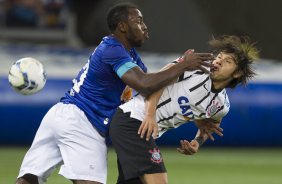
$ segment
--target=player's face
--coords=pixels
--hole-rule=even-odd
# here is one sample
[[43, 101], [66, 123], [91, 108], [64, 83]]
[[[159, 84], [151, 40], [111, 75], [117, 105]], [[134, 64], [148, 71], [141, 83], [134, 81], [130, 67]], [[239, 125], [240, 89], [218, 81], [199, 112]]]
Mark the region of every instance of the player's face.
[[129, 10], [128, 21], [128, 30], [126, 36], [126, 37], [128, 41], [131, 45], [133, 47], [139, 47], [144, 43], [145, 39], [147, 39], [149, 38], [148, 31], [147, 27], [143, 21], [143, 17], [141, 13], [138, 9], [131, 9]]
[[223, 82], [228, 83], [234, 79], [236, 77], [238, 77], [236, 73], [235, 72], [237, 68], [237, 64], [236, 64], [234, 55], [222, 52], [220, 52], [217, 56], [213, 62], [214, 69], [212, 71], [210, 76], [214, 82]]

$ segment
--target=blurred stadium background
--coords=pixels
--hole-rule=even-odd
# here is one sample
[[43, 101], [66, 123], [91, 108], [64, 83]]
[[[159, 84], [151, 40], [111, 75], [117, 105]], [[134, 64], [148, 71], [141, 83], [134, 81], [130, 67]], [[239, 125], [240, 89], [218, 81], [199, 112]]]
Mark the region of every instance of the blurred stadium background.
[[[164, 148], [163, 152], [169, 174], [170, 183], [219, 184], [227, 183], [234, 184], [241, 183], [282, 184], [282, 122], [279, 116], [282, 112], [282, 59], [281, 48], [282, 36], [281, 11], [282, 1], [271, 0], [267, 1], [243, 0], [226, 1], [222, 0], [177, 0], [171, 1], [165, 0], [143, 1], [131, 0], [141, 8], [150, 33], [150, 38], [140, 50], [143, 61], [147, 64], [150, 71], [156, 71], [164, 65], [179, 56], [188, 48], [193, 48], [197, 51], [204, 52], [208, 50], [207, 41], [212, 35], [230, 34], [247, 35], [257, 44], [261, 51], [261, 58], [255, 65], [258, 75], [255, 80], [246, 87], [240, 87], [235, 90], [229, 90], [231, 109], [229, 115], [223, 120], [224, 138], [216, 137], [216, 142], [207, 142], [202, 150], [196, 155], [192, 157], [186, 157], [177, 153], [175, 149], [180, 139], [192, 139], [196, 131], [194, 125], [185, 125], [164, 135], [158, 142]], [[42, 118], [49, 108], [58, 101], [71, 86], [71, 80], [85, 63], [91, 53], [102, 37], [108, 34], [105, 19], [107, 9], [120, 0], [0, 0], [0, 133], [0, 184], [14, 183], [22, 159], [32, 140]], [[21, 57], [34, 57], [43, 63], [47, 71], [48, 79], [45, 87], [40, 93], [30, 96], [23, 96], [16, 93], [10, 88], [7, 77], [11, 64]], [[109, 154], [109, 183], [114, 183], [116, 175], [115, 155], [111, 148]], [[48, 183], [60, 184], [69, 182], [54, 173]]]

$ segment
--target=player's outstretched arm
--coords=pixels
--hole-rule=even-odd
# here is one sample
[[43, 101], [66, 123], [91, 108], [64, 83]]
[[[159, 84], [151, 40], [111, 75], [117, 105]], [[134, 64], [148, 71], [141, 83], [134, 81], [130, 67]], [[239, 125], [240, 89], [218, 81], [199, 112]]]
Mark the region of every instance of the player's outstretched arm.
[[202, 145], [208, 138], [208, 134], [201, 132], [201, 131], [199, 128], [198, 131], [194, 139], [190, 142], [186, 140], [180, 140], [180, 148], [177, 148], [178, 152], [180, 152], [182, 154], [188, 155], [192, 155], [198, 152], [199, 149]]
[[217, 121], [213, 119], [209, 118], [205, 119], [197, 120], [195, 120], [194, 123], [199, 129], [200, 130], [202, 134], [206, 134], [210, 140], [214, 141], [214, 137], [213, 137], [212, 133], [214, 133], [222, 137], [223, 135], [223, 130], [220, 126], [220, 122], [222, 121]]
[[[195, 124], [199, 125], [198, 126], [202, 127], [201, 129], [199, 128], [197, 133], [194, 139], [190, 142], [186, 140], [181, 140], [180, 143], [180, 148], [177, 148], [178, 152], [179, 152], [186, 155], [192, 155], [198, 152], [199, 148], [203, 145], [205, 141], [209, 138], [214, 141], [214, 137], [212, 135], [213, 132], [216, 132], [218, 135], [223, 136], [222, 131], [224, 130], [219, 127], [221, 123], [217, 122], [218, 123], [213, 122], [216, 120], [208, 119], [204, 119], [202, 120], [195, 120]], [[209, 125], [212, 124], [211, 126]]]
[[186, 140], [180, 140], [180, 148], [176, 148], [178, 149], [176, 150], [182, 154], [188, 155], [192, 155], [198, 152], [199, 146], [200, 146], [198, 142], [195, 140], [193, 140], [190, 142]]
[[186, 52], [183, 58], [183, 61], [166, 70], [155, 73], [145, 73], [138, 67], [134, 67], [128, 70], [121, 78], [125, 83], [137, 91], [143, 96], [147, 97], [158, 90], [166, 86], [170, 83], [176, 78], [178, 77], [184, 72], [188, 70], [190, 71], [195, 70], [201, 70], [205, 72], [209, 72], [202, 66], [208, 67], [212, 67], [212, 64], [205, 61], [213, 60], [212, 54], [208, 53], [190, 53]]
[[[164, 86], [163, 88], [154, 93], [148, 97], [146, 98], [145, 105], [145, 117], [140, 126], [138, 132], [139, 135], [140, 133], [140, 138], [143, 138], [146, 133], [146, 139], [148, 142], [151, 136], [152, 135], [155, 140], [158, 136], [158, 125], [156, 121], [156, 108], [160, 98], [164, 90]], [[166, 70], [176, 64], [170, 63], [161, 69], [161, 71]], [[177, 80], [175, 79], [173, 82], [174, 82]]]

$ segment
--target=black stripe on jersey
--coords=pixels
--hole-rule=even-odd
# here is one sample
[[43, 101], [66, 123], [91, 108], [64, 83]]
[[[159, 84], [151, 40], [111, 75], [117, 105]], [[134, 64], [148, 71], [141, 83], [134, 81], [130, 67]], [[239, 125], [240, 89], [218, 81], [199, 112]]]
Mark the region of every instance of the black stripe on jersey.
[[210, 102], [206, 108], [206, 112], [208, 108], [212, 103], [212, 102], [218, 95], [218, 93], [216, 93], [213, 98], [212, 98]]
[[202, 113], [198, 116], [201, 117], [205, 115], [205, 113]]
[[173, 118], [178, 114], [176, 113], [173, 114], [173, 115], [166, 118], [161, 119], [156, 123], [160, 123], [162, 121], [169, 120]]
[[174, 129], [176, 127], [165, 127], [167, 128], [162, 128], [161, 127], [160, 132], [165, 130]]
[[210, 92], [208, 92], [206, 96], [201, 99], [201, 100], [196, 103], [195, 102], [195, 106], [197, 106], [207, 98], [210, 94]]
[[202, 75], [206, 73], [202, 71], [196, 71], [194, 74]]
[[141, 94], [138, 92], [132, 97], [135, 97]]
[[165, 105], [170, 102], [171, 102], [171, 98], [170, 98], [166, 100], [157, 105], [156, 109], [157, 109]]
[[[182, 122], [178, 122], [174, 124], [174, 126], [178, 126], [180, 124], [184, 124]], [[187, 122], [188, 122], [188, 121], [187, 120]]]
[[205, 82], [209, 80], [209, 75], [205, 80], [193, 87], [188, 90], [191, 92], [203, 85]]
[[178, 82], [182, 81], [184, 78], [184, 73], [180, 75], [178, 79]]
[[201, 75], [205, 73], [201, 71], [197, 71], [191, 75], [187, 76], [187, 77], [184, 78], [184, 72], [183, 74], [179, 76], [178, 82], [180, 82], [184, 80], [189, 79], [191, 76], [192, 78], [192, 75], [197, 74], [197, 75]]
[[182, 79], [184, 80], [188, 79], [192, 77], [192, 75], [188, 76]]
[[214, 116], [215, 115], [224, 108], [224, 105], [220, 107], [216, 112], [217, 113], [215, 113], [211, 116]]
[[163, 131], [167, 128], [161, 128], [160, 132], [161, 131]]
[[184, 78], [184, 73], [181, 75], [180, 76], [177, 82], [180, 82], [184, 80], [188, 79], [192, 77], [192, 75], [190, 75]]

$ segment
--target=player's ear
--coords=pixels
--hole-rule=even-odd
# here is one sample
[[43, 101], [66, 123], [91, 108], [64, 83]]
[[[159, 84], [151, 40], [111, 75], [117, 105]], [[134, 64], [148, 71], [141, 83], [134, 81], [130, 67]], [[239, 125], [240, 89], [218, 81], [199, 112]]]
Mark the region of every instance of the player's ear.
[[233, 78], [239, 78], [243, 76], [243, 72], [242, 71], [238, 71], [233, 74]]
[[128, 27], [127, 23], [126, 23], [123, 21], [122, 21], [118, 23], [118, 27], [120, 31], [120, 32], [124, 33], [127, 32]]

